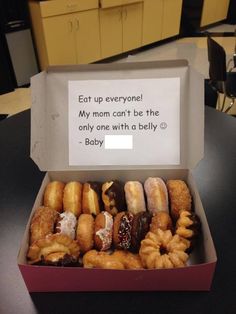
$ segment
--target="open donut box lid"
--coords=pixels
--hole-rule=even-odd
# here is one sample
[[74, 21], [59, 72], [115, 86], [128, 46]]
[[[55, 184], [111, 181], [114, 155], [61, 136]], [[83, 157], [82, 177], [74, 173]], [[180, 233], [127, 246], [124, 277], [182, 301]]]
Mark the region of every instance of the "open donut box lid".
[[[33, 77], [31, 81], [32, 102], [31, 115], [31, 157], [42, 171], [94, 170], [111, 169], [143, 169], [154, 168], [193, 169], [203, 156], [204, 146], [204, 77], [190, 67], [185, 59], [169, 61], [139, 62], [51, 67]], [[132, 149], [123, 149], [107, 149], [105, 146], [110, 135], [114, 143], [114, 135], [122, 135], [125, 144], [127, 137]], [[136, 96], [136, 101], [124, 103], [124, 98], [119, 102], [104, 102], [107, 96], [111, 99], [121, 96], [125, 97]], [[118, 117], [103, 115], [115, 112], [126, 112], [130, 109], [130, 115]], [[110, 129], [105, 131], [97, 130], [98, 125], [106, 125]], [[114, 130], [114, 125], [117, 127], [123, 123], [127, 129]], [[78, 101], [79, 97], [83, 100], [90, 96], [92, 100], [88, 103]], [[83, 128], [90, 127], [88, 131], [78, 131], [79, 127]], [[85, 139], [91, 140], [92, 145], [85, 145]], [[100, 96], [103, 102], [94, 102]], [[136, 112], [141, 112], [142, 116], [134, 116]], [[157, 116], [153, 116], [153, 112], [158, 112]], [[84, 115], [90, 114], [89, 119]], [[97, 144], [93, 145], [96, 138]], [[136, 130], [132, 129], [135, 124]], [[131, 136], [131, 145], [129, 140]]]

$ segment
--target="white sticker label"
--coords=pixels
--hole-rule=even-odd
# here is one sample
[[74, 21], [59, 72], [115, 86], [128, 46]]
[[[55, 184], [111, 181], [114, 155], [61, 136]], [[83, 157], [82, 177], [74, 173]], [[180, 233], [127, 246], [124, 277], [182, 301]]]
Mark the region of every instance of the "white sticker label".
[[69, 165], [75, 165], [93, 166], [98, 165], [178, 165], [180, 162], [180, 78], [155, 78], [153, 79], [102, 80], [74, 81], [69, 81]]

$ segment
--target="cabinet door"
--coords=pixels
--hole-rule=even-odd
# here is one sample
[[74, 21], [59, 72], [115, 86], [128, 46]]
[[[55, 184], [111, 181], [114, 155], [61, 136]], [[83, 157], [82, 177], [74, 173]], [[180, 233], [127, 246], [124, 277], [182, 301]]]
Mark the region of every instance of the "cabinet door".
[[215, 22], [221, 21], [227, 18], [228, 9], [229, 7], [229, 2], [231, 1], [227, 0], [222, 0], [217, 2], [217, 5], [215, 5], [215, 11], [216, 9], [215, 16]]
[[81, 64], [84, 63], [88, 63], [96, 61], [101, 58], [100, 47], [99, 24], [99, 20], [98, 11], [97, 9], [91, 10], [79, 12], [80, 13], [75, 14], [75, 18], [74, 23], [76, 35], [76, 43], [77, 59], [77, 63]]
[[48, 57], [48, 61], [49, 65], [74, 64], [76, 64], [76, 54], [75, 39], [75, 35], [73, 23], [73, 14], [69, 14], [67, 15], [63, 15], [45, 18], [43, 18], [43, 24], [45, 40]]
[[202, 12], [201, 23], [200, 25], [201, 27], [204, 26], [211, 24], [215, 22], [215, 16], [216, 6], [218, 6], [220, 1], [217, 1], [217, 4], [215, 0], [204, 0]]
[[123, 51], [127, 51], [140, 47], [142, 43], [142, 6], [141, 2], [136, 4], [128, 5], [127, 6], [123, 6], [122, 16], [123, 26]]
[[163, 20], [162, 39], [163, 39], [178, 35], [179, 33], [180, 28], [180, 24], [182, 8], [182, 0], [164, 0], [163, 5], [164, 3], [163, 12]]
[[142, 45], [146, 45], [160, 40], [162, 35], [162, 24], [163, 4], [163, 0], [144, 0], [143, 9], [143, 30]]
[[101, 48], [101, 58], [105, 58], [122, 53], [122, 7], [113, 7], [115, 8], [100, 9], [100, 28]]

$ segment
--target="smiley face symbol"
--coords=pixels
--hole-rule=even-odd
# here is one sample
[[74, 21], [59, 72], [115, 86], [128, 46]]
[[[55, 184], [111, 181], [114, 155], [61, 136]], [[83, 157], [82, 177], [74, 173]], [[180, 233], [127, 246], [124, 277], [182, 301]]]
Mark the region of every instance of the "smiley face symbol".
[[160, 124], [160, 128], [163, 130], [167, 128], [167, 123], [165, 122], [161, 122]]

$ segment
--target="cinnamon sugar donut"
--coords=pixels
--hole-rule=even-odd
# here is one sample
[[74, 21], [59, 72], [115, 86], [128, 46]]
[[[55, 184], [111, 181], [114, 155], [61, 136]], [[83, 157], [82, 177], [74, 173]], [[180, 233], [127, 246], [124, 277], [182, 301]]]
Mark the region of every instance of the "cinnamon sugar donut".
[[113, 224], [113, 216], [106, 211], [104, 211], [102, 212], [96, 216], [95, 221], [95, 233], [94, 238], [95, 246], [98, 250], [103, 251], [108, 250], [110, 247], [112, 242]]
[[188, 247], [187, 242], [181, 240], [181, 238], [177, 235], [172, 236], [171, 230], [162, 231], [161, 229], [157, 229], [156, 233], [148, 232], [145, 238], [141, 243], [139, 254], [142, 262], [145, 267], [149, 269], [162, 268], [172, 268], [181, 267], [185, 266], [185, 264], [188, 258], [188, 254], [185, 252]]
[[113, 236], [113, 243], [116, 249], [122, 249], [126, 250], [130, 248], [131, 243], [131, 232], [133, 219], [133, 215], [131, 213], [125, 212], [121, 212], [116, 215], [114, 219]]
[[78, 243], [80, 248], [81, 252], [84, 253], [92, 249], [94, 244], [94, 219], [92, 215], [88, 214], [81, 214], [79, 217], [77, 224], [76, 237]]
[[63, 192], [65, 185], [63, 182], [57, 181], [52, 181], [47, 185], [44, 193], [43, 204], [43, 205], [51, 208], [59, 212], [62, 212], [63, 208]]
[[81, 214], [82, 198], [82, 185], [80, 182], [74, 181], [72, 182], [70, 182], [65, 185], [63, 196], [63, 203], [64, 211], [68, 211], [72, 213], [77, 217]]
[[190, 192], [188, 187], [186, 183], [182, 180], [168, 180], [167, 183], [167, 187], [169, 195], [170, 205], [170, 213], [173, 219], [177, 220], [179, 216], [179, 212], [182, 210], [189, 211], [191, 211], [191, 204], [192, 200]]

